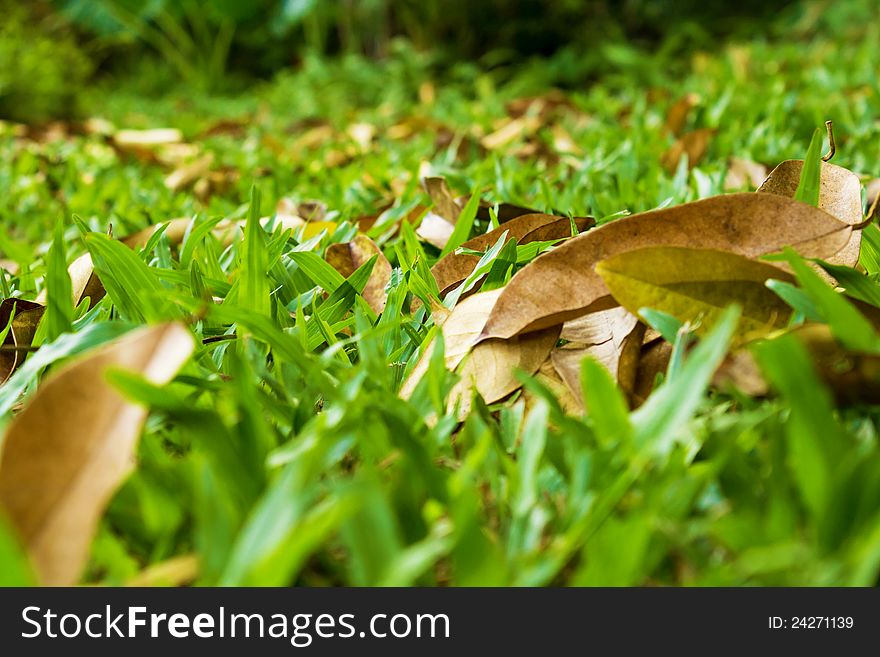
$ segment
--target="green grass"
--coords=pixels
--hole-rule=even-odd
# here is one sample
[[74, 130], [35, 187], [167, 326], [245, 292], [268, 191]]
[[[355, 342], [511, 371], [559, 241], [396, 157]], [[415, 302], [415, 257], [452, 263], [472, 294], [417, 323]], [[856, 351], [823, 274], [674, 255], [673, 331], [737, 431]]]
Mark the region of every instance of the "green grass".
[[[139, 450], [138, 468], [114, 498], [96, 539], [85, 581], [116, 584], [157, 563], [195, 552], [200, 561], [199, 585], [506, 585], [511, 584], [874, 585], [880, 572], [880, 457], [877, 406], [837, 407], [799, 344], [788, 339], [766, 341], [756, 355], [777, 394], [764, 401], [707, 390], [714, 365], [725, 353], [734, 317], [721, 321], [642, 407], [628, 416], [610, 379], [597, 367], [584, 366], [588, 413], [582, 418], [564, 414], [554, 396], [533, 379], [526, 384], [536, 403], [475, 404], [461, 425], [443, 403], [454, 382], [436, 348], [428, 373], [408, 402], [396, 393], [433, 325], [425, 308], [410, 313], [411, 298], [437, 299], [427, 267], [440, 255], [405, 228], [394, 238], [381, 226], [370, 229], [394, 267], [386, 311], [377, 318], [360, 296], [372, 263], [345, 280], [320, 258], [328, 245], [352, 238], [358, 218], [393, 200], [392, 218], [428, 201], [418, 185], [419, 174], [445, 175], [457, 192], [601, 220], [721, 193], [730, 156], [768, 163], [804, 156], [813, 128], [833, 118], [838, 149], [833, 163], [874, 176], [880, 156], [876, 64], [880, 59], [880, 28], [875, 21], [853, 24], [826, 14], [815, 25], [772, 25], [766, 36], [673, 61], [614, 42], [579, 60], [566, 51], [551, 60], [487, 72], [470, 63], [439, 73], [428, 56], [403, 50], [383, 62], [314, 60], [237, 98], [204, 97], [183, 89], [149, 100], [123, 87], [94, 90], [91, 111], [123, 127], [178, 127], [239, 177], [204, 203], [190, 190], [170, 192], [163, 183], [167, 168], [118, 153], [97, 134], [40, 142], [16, 138], [13, 125], [0, 128], [0, 252], [22, 269], [0, 281], [13, 295], [31, 299], [48, 286], [52, 321], [41, 348], [0, 391], [3, 422], [46, 367], [145, 321], [190, 317], [197, 338], [230, 338], [207, 342], [174, 382], [160, 389], [127, 374], [113, 378], [126, 393], [153, 408]], [[481, 150], [476, 136], [490, 133], [512, 99], [545, 92], [564, 83], [574, 107], [560, 121], [583, 152], [546, 160], [517, 156], [520, 138], [494, 153]], [[717, 130], [700, 166], [666, 173], [659, 160], [673, 139], [662, 128], [669, 105], [689, 91], [702, 97], [686, 127]], [[315, 237], [264, 231], [258, 223], [284, 196], [325, 201], [338, 228]], [[109, 295], [93, 308], [66, 309], [59, 301], [59, 258], [69, 261], [89, 249]], [[99, 233], [125, 234], [178, 217], [195, 217], [194, 227], [179, 253], [160, 235], [138, 254]], [[804, 267], [798, 278], [821, 316], [846, 303]], [[221, 216], [247, 220], [243, 237], [227, 249], [210, 234], [207, 223]], [[832, 322], [832, 329], [858, 346], [876, 344], [873, 328]], [[363, 153], [345, 130], [357, 122], [376, 126], [376, 140]], [[301, 139], [319, 118], [328, 122], [335, 136], [310, 148]], [[221, 118], [245, 119], [240, 133], [203, 136]], [[407, 139], [389, 137], [388, 128], [414, 117], [421, 121]], [[432, 81], [437, 100], [420, 102], [419, 86]], [[538, 129], [538, 138], [553, 149], [547, 126]], [[0, 550], [12, 544], [0, 525]], [[205, 310], [206, 294], [224, 299]], [[471, 236], [491, 227], [478, 219]], [[23, 578], [12, 564], [8, 582]]]

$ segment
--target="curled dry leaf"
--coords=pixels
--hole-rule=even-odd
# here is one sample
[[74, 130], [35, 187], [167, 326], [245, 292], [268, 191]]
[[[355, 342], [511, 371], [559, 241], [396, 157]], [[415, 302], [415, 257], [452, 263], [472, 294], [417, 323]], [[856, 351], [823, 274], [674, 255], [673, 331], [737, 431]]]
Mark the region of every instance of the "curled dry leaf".
[[866, 183], [866, 192], [867, 204], [870, 209], [880, 196], [880, 178], [875, 178]]
[[[521, 244], [532, 242], [562, 239], [571, 236], [571, 223], [568, 218], [537, 213], [518, 216], [496, 229], [465, 242], [462, 247], [472, 250], [483, 251], [493, 246], [506, 230], [510, 239], [515, 239]], [[479, 256], [451, 253], [437, 262], [431, 269], [442, 295], [465, 280], [473, 271], [479, 261]], [[595, 224], [594, 219], [587, 217], [581, 217], [574, 220], [578, 230], [583, 231]]]
[[727, 173], [724, 182], [724, 189], [728, 191], [741, 191], [747, 188], [759, 188], [763, 183], [767, 176], [767, 167], [762, 164], [746, 159], [734, 157], [730, 159]]
[[635, 315], [623, 308], [614, 308], [609, 310], [592, 313], [564, 324], [561, 337], [572, 341], [551, 351], [551, 361], [556, 371], [568, 387], [574, 397], [581, 399], [580, 369], [582, 360], [589, 356], [600, 362], [613, 376], [623, 392], [630, 396], [634, 387], [642, 343], [646, 328]]
[[365, 300], [376, 314], [381, 314], [384, 310], [387, 299], [386, 287], [391, 279], [392, 267], [380, 248], [368, 237], [364, 235], [357, 235], [353, 241], [345, 243], [338, 243], [330, 245], [326, 251], [325, 260], [343, 276], [347, 278], [374, 256], [378, 257], [376, 261], [362, 295]]
[[0, 351], [0, 384], [6, 381], [20, 364], [25, 360], [27, 354], [24, 350], [31, 345], [39, 323], [46, 309], [41, 304], [25, 300], [8, 298], [0, 302], [0, 331], [6, 328], [12, 317], [12, 323], [3, 343], [4, 351]]
[[698, 164], [706, 154], [712, 138], [716, 131], [712, 129], [702, 128], [684, 134], [671, 145], [661, 156], [661, 164], [668, 173], [674, 173], [682, 156], [686, 154], [688, 161], [688, 169], [692, 168]]
[[0, 506], [22, 540], [42, 585], [74, 585], [80, 578], [99, 519], [114, 492], [132, 468], [136, 445], [148, 412], [143, 407], [126, 401], [106, 379], [108, 371], [117, 367], [136, 372], [157, 386], [170, 381], [194, 350], [193, 338], [183, 325], [165, 324], [134, 331], [61, 369], [42, 384], [21, 413], [9, 424], [0, 455]]
[[[861, 184], [858, 177], [852, 171], [826, 162], [821, 162], [820, 183], [818, 207], [846, 224], [856, 225], [862, 221]], [[757, 191], [793, 198], [798, 186], [803, 165], [803, 160], [788, 160], [779, 164], [769, 175]], [[852, 231], [847, 243], [838, 253], [826, 259], [831, 263], [854, 267], [858, 264], [861, 240], [861, 231]]]
[[164, 183], [169, 190], [176, 192], [185, 189], [207, 174], [214, 160], [214, 154], [208, 153], [191, 162], [179, 167], [166, 177]]
[[631, 406], [637, 407], [644, 403], [653, 391], [659, 375], [666, 372], [672, 352], [672, 345], [661, 338], [657, 338], [651, 341], [647, 341], [642, 345], [631, 400]]
[[678, 247], [650, 247], [621, 253], [596, 264], [596, 270], [603, 279], [616, 301], [634, 314], [647, 307], [662, 311], [683, 322], [692, 322], [698, 335], [710, 331], [729, 305], [735, 303], [742, 308], [737, 334], [742, 341], [763, 337], [772, 330], [783, 328], [792, 314], [791, 308], [764, 284], [769, 278], [794, 283], [794, 278], [790, 274], [769, 264], [724, 251]]
[[506, 338], [521, 333], [553, 326], [591, 311], [606, 309], [617, 305], [601, 278], [593, 269], [597, 262], [623, 252], [650, 246], [679, 246], [723, 250], [754, 258], [790, 246], [806, 257], [827, 258], [839, 251], [849, 240], [853, 228], [821, 210], [785, 197], [769, 194], [742, 193], [718, 196], [678, 206], [625, 217], [588, 231], [537, 258], [514, 276], [495, 305], [480, 338]]
[[457, 203], [456, 198], [449, 187], [445, 179], [441, 177], [426, 177], [422, 179], [422, 184], [433, 203], [435, 214], [454, 226], [463, 208]]

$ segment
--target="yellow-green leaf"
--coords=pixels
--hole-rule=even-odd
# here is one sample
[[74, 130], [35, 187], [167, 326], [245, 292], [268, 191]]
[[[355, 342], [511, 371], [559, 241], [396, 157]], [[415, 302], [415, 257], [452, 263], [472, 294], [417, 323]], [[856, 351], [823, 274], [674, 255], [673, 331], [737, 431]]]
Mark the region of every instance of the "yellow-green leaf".
[[717, 323], [725, 308], [732, 304], [738, 304], [742, 311], [737, 333], [740, 339], [747, 340], [762, 336], [775, 329], [784, 327], [792, 313], [789, 307], [764, 285], [769, 278], [790, 282], [794, 279], [787, 273], [771, 265], [725, 251], [676, 247], [651, 247], [622, 253], [602, 261], [596, 265], [596, 270], [618, 302], [633, 313], [647, 307], [662, 311], [680, 320], [695, 323], [698, 333], [707, 331]]

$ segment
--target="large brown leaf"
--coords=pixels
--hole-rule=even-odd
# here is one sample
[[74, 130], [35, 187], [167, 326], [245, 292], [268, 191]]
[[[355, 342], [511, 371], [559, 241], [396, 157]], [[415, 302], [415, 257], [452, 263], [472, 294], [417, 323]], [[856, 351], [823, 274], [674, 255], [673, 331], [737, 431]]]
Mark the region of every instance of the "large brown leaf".
[[7, 298], [0, 302], [0, 332], [9, 325], [9, 318], [13, 316], [12, 323], [3, 343], [4, 350], [0, 352], [0, 384], [6, 381], [13, 372], [24, 360], [27, 354], [25, 349], [30, 346], [45, 310], [44, 305], [20, 299]]
[[[472, 250], [483, 251], [494, 245], [504, 232], [508, 231], [508, 239], [516, 239], [519, 244], [560, 239], [571, 236], [571, 223], [568, 218], [540, 213], [517, 216], [496, 229], [465, 242], [462, 247]], [[451, 253], [437, 262], [431, 269], [440, 290], [442, 296], [466, 279], [473, 271], [479, 261], [479, 256]], [[596, 224], [591, 217], [579, 217], [574, 220], [579, 232]]]
[[[848, 169], [824, 162], [821, 162], [820, 185], [818, 207], [846, 224], [854, 225], [862, 222], [861, 184], [857, 175]], [[803, 160], [787, 160], [778, 165], [756, 191], [793, 198], [798, 186], [803, 165]], [[861, 240], [861, 231], [852, 231], [847, 243], [839, 252], [827, 258], [831, 263], [854, 267], [858, 264]]]
[[481, 339], [505, 338], [555, 325], [591, 311], [607, 309], [616, 305], [603, 281], [593, 268], [599, 261], [623, 252], [650, 246], [676, 246], [725, 250], [749, 257], [755, 257], [780, 250], [783, 246], [791, 246], [806, 257], [828, 258], [846, 245], [852, 233], [852, 227], [819, 209], [791, 199], [771, 194], [740, 193], [718, 196], [670, 208], [632, 215], [591, 230], [540, 256], [514, 276], [498, 300], [481, 335]]
[[68, 365], [45, 381], [20, 414], [9, 424], [0, 453], [0, 507], [22, 540], [42, 585], [71, 585], [77, 583], [88, 557], [91, 541], [102, 514], [117, 487], [132, 469], [135, 450], [148, 411], [124, 399], [106, 379], [108, 370], [118, 368], [135, 371], [157, 386], [169, 381], [193, 352], [194, 344], [190, 332], [180, 324], [165, 324], [134, 331]]
[[343, 276], [347, 278], [374, 256], [378, 256], [362, 295], [373, 311], [377, 314], [382, 314], [388, 297], [385, 289], [391, 278], [392, 268], [388, 260], [376, 244], [368, 236], [358, 234], [352, 242], [331, 244], [325, 252], [325, 260]]

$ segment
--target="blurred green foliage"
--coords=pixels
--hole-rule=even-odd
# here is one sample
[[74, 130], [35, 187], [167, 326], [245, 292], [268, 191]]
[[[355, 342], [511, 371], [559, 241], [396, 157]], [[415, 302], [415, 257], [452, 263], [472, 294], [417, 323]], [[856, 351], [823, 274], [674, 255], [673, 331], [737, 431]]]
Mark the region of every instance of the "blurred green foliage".
[[40, 7], [9, 0], [1, 0], [0, 6], [0, 117], [29, 122], [37, 122], [60, 116], [71, 116], [77, 113], [77, 96], [92, 72], [92, 62], [78, 44], [69, 26], [56, 15], [45, 13]]

